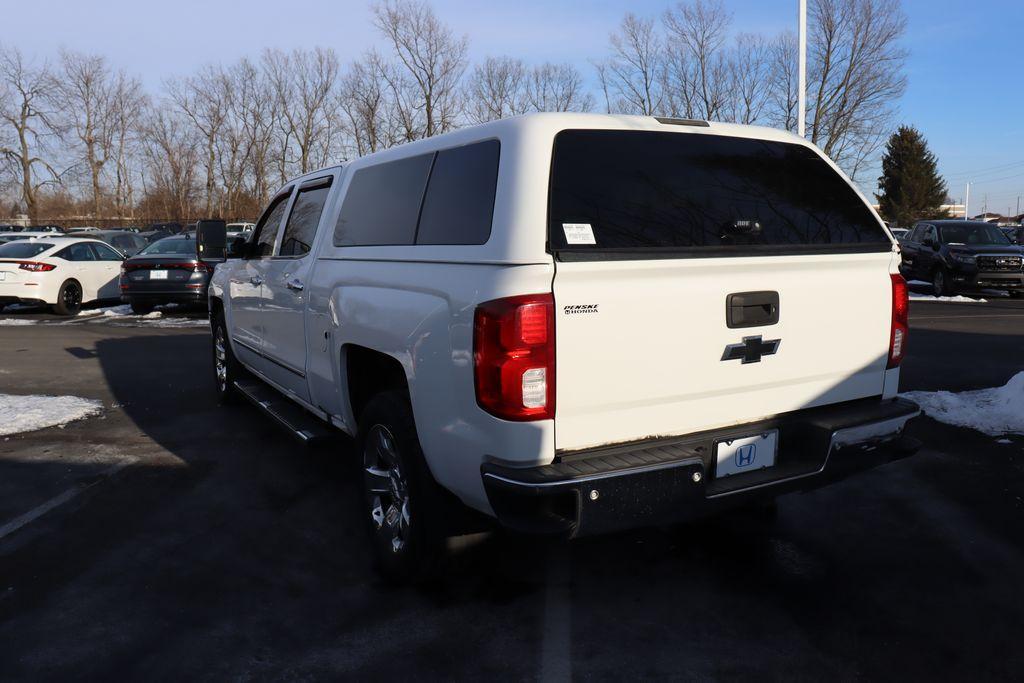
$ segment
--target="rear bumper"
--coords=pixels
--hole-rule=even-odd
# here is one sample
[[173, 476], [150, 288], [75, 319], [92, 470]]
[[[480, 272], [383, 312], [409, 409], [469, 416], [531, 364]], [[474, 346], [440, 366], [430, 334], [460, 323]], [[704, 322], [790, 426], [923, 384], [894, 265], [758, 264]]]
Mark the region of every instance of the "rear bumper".
[[156, 305], [172, 303], [191, 305], [207, 305], [207, 289], [206, 285], [201, 289], [157, 291], [145, 291], [121, 290], [121, 301], [127, 303], [136, 302]]
[[[907, 421], [921, 413], [917, 405], [905, 400], [866, 400], [790, 413], [771, 420], [672, 439], [662, 439], [567, 454], [551, 465], [520, 469], [489, 462], [481, 466], [484, 485], [492, 508], [502, 525], [524, 532], [578, 536], [691, 519], [791, 491], [814, 489], [852, 474], [913, 454], [917, 445], [902, 434]], [[778, 448], [774, 467], [719, 479], [715, 477], [715, 445], [719, 440], [735, 438], [777, 428]]]

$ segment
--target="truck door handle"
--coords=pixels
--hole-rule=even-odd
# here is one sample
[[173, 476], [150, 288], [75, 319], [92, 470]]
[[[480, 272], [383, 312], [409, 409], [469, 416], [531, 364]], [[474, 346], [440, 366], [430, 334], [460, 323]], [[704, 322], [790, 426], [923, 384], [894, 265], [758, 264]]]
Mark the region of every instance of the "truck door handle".
[[756, 291], [728, 294], [726, 303], [727, 325], [730, 329], [740, 328], [773, 325], [779, 322], [779, 293], [774, 291]]
[[250, 284], [257, 286], [262, 285], [263, 281], [263, 277], [256, 275], [250, 277]]
[[291, 278], [285, 281], [286, 287], [292, 290], [297, 291], [302, 291], [304, 288], [304, 284], [297, 278]]

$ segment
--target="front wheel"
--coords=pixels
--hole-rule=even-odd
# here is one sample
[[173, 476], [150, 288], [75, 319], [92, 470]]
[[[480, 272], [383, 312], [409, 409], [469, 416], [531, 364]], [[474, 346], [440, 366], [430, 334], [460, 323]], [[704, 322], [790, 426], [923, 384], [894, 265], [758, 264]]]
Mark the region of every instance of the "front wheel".
[[940, 267], [934, 271], [932, 280], [933, 292], [935, 296], [949, 296], [952, 292], [951, 280], [945, 269]]
[[218, 403], [223, 405], [235, 402], [237, 398], [237, 390], [234, 385], [235, 380], [239, 378], [241, 371], [241, 367], [234, 355], [227, 337], [226, 327], [222, 316], [217, 316], [214, 320], [212, 350], [215, 386]]
[[427, 468], [420, 446], [409, 401], [401, 392], [389, 391], [374, 396], [363, 412], [360, 422], [357, 452], [361, 455], [363, 468], [362, 477], [365, 515], [369, 527], [378, 569], [385, 578], [400, 583], [414, 582], [430, 578], [435, 574], [444, 556], [445, 536], [442, 516], [442, 492]]
[[53, 311], [58, 315], [65, 316], [75, 316], [80, 312], [82, 303], [82, 288], [76, 281], [68, 280], [63, 283], [58, 291], [57, 302], [53, 307]]

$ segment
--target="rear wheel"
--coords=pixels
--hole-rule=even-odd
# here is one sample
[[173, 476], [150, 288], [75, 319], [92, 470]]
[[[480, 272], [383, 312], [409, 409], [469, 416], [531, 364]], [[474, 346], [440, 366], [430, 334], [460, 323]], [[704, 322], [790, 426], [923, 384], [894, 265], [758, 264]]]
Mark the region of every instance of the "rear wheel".
[[134, 300], [130, 302], [131, 311], [138, 315], [145, 315], [153, 311], [154, 307], [152, 303], [136, 301]]
[[385, 578], [400, 583], [421, 581], [435, 574], [444, 556], [446, 537], [443, 524], [443, 493], [430, 474], [422, 454], [409, 402], [402, 392], [388, 390], [373, 397], [363, 412], [360, 426], [357, 452], [361, 455], [363, 468], [362, 477], [366, 520], [369, 526], [378, 569]]
[[67, 316], [73, 316], [78, 314], [81, 309], [82, 299], [82, 288], [76, 281], [68, 280], [63, 283], [58, 291], [57, 302], [53, 307], [53, 311], [58, 315]]
[[951, 280], [945, 269], [940, 267], [934, 271], [932, 281], [933, 291], [935, 296], [947, 296], [952, 294]]
[[228, 339], [223, 317], [217, 316], [214, 320], [212, 350], [215, 386], [218, 402], [223, 405], [233, 403], [238, 399], [237, 391], [234, 386], [234, 381], [240, 377], [242, 370], [240, 365], [234, 356]]
[[1014, 290], [1015, 291], [1010, 291], [1009, 294], [1012, 298], [1024, 298], [1024, 291]]

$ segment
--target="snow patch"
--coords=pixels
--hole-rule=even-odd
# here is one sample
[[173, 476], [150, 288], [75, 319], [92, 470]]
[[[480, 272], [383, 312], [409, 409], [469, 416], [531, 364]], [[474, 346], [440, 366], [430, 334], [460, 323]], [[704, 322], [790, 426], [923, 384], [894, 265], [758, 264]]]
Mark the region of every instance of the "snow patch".
[[996, 443], [1003, 444], [1011, 444], [1014, 442], [1010, 439], [1003, 438], [1001, 439], [996, 440]]
[[0, 326], [4, 325], [9, 326], [15, 326], [30, 325], [35, 324], [36, 321], [32, 320], [20, 319], [4, 318], [0, 320]]
[[952, 296], [938, 296], [910, 293], [909, 297], [910, 301], [952, 302], [961, 303], [987, 303], [987, 300], [982, 298], [973, 298], [960, 295]]
[[103, 407], [102, 401], [72, 396], [20, 395], [0, 394], [0, 436], [31, 431], [54, 426], [63, 426], [70, 422], [93, 415], [101, 411]]
[[957, 426], [972, 428], [991, 436], [999, 436], [1012, 433], [1024, 435], [1024, 370], [1013, 376], [1005, 386], [987, 389], [954, 393], [946, 391], [929, 392], [917, 391], [901, 395], [918, 403], [927, 415], [939, 421]]

